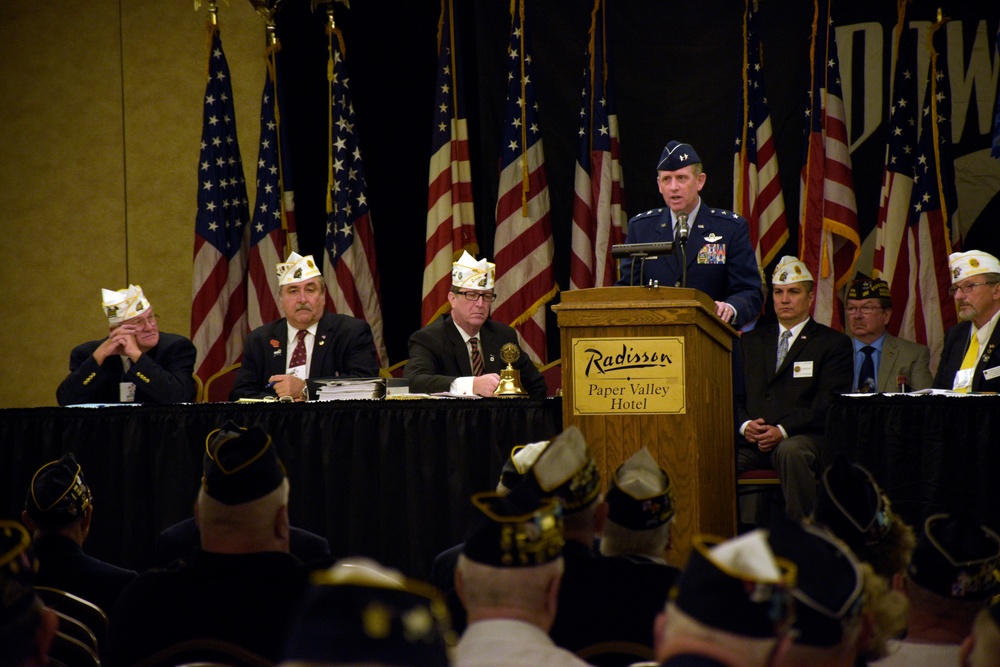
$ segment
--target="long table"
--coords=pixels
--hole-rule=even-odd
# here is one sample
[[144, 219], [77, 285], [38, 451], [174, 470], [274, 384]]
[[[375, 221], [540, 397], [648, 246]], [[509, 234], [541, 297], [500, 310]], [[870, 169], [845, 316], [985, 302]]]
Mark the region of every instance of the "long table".
[[85, 550], [99, 558], [139, 570], [153, 565], [156, 534], [167, 526], [190, 516], [200, 481], [206, 435], [229, 419], [243, 426], [258, 424], [273, 436], [290, 481], [290, 517], [293, 525], [327, 536], [334, 556], [366, 555], [415, 577], [427, 577], [434, 554], [462, 540], [471, 509], [470, 494], [495, 488], [503, 464], [514, 445], [548, 439], [562, 430], [561, 398], [539, 399], [441, 400], [430, 399], [249, 404], [216, 403], [186, 405], [8, 409], [0, 411], [0, 517], [19, 518], [30, 479], [41, 465], [73, 450], [94, 493], [94, 522]]
[[894, 510], [919, 532], [925, 519], [933, 513], [968, 510], [982, 522], [1000, 532], [1000, 396], [986, 395], [957, 396], [888, 394], [861, 397], [841, 396], [834, 398], [828, 415], [826, 463], [840, 453], [870, 470], [890, 499]]

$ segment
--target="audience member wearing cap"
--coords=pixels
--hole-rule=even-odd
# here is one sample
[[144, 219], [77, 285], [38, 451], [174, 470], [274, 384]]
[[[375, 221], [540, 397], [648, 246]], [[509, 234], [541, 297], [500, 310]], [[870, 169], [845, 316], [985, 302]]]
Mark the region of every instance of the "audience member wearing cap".
[[907, 391], [929, 388], [933, 381], [929, 366], [929, 347], [890, 335], [886, 330], [892, 316], [892, 300], [889, 285], [884, 280], [872, 279], [858, 272], [848, 291], [845, 311], [848, 331], [854, 347], [854, 377], [853, 390], [865, 393]]
[[972, 632], [961, 645], [959, 665], [963, 667], [1000, 667], [1000, 602], [994, 602], [990, 607], [979, 612], [974, 622]]
[[[778, 262], [772, 277], [772, 295], [777, 321], [758, 326], [741, 336], [743, 383], [735, 388], [737, 408], [734, 421], [738, 428], [737, 473], [771, 467], [779, 473], [786, 513], [790, 518], [803, 519], [815, 508], [817, 480], [820, 472], [820, 453], [826, 425], [826, 416], [832, 395], [850, 391], [853, 368], [851, 341], [847, 336], [813, 320], [810, 311], [815, 298], [813, 277], [804, 263], [791, 256], [785, 256]], [[741, 498], [741, 517], [749, 522], [754, 497]]]
[[903, 588], [910, 604], [905, 640], [891, 642], [890, 656], [874, 664], [890, 666], [958, 665], [959, 647], [972, 631], [975, 616], [989, 605], [992, 596], [1000, 592], [1000, 537], [987, 527], [979, 524], [966, 512], [951, 514], [938, 514], [928, 517], [913, 553]]
[[889, 500], [867, 469], [857, 464], [852, 464], [842, 455], [836, 457], [831, 465], [827, 467], [820, 479], [816, 508], [811, 519], [815, 522], [826, 527], [847, 544], [860, 561], [870, 564], [876, 573], [884, 577], [893, 584], [906, 573], [916, 541], [914, 530], [892, 510]]
[[48, 653], [56, 634], [59, 621], [55, 614], [44, 605], [34, 590], [34, 564], [30, 549], [31, 543], [30, 536], [25, 528], [14, 520], [0, 520], [0, 665], [7, 667], [49, 667]]
[[[411, 392], [418, 393], [448, 392], [465, 395], [492, 396], [499, 385], [501, 372], [508, 364], [501, 358], [501, 348], [508, 343], [519, 346], [516, 331], [509, 326], [489, 318], [495, 297], [495, 265], [483, 259], [477, 260], [464, 251], [462, 257], [453, 263], [451, 290], [448, 295], [450, 310], [410, 336], [408, 343], [408, 360], [404, 368], [405, 377], [409, 379]], [[519, 371], [521, 384], [531, 398], [544, 398], [547, 393], [545, 379], [522, 349], [520, 355], [512, 366]], [[474, 361], [476, 354], [482, 361], [482, 371], [477, 373]]]
[[561, 552], [563, 544], [561, 508], [557, 500], [539, 498], [533, 490], [522, 486], [507, 495], [486, 492], [474, 495], [472, 501], [477, 513], [459, 559], [456, 572], [456, 587], [467, 612], [468, 623], [454, 651], [453, 664], [457, 667], [493, 666], [498, 665], [532, 667], [543, 665], [581, 666], [587, 664], [569, 652], [554, 645], [548, 634], [555, 618], [563, 563]]
[[[274, 397], [308, 401], [309, 391], [307, 380], [340, 377], [376, 377], [379, 369], [372, 331], [365, 321], [350, 316], [325, 311], [327, 296], [325, 282], [311, 254], [303, 257], [293, 252], [286, 262], [277, 264], [279, 283], [279, 301], [284, 317], [256, 328], [247, 337], [242, 361], [229, 399]], [[301, 344], [304, 353], [295, 353]]]
[[859, 562], [848, 546], [825, 527], [780, 519], [772, 523], [769, 542], [775, 555], [794, 562], [798, 576], [792, 594], [795, 599], [795, 614], [793, 643], [777, 664], [781, 667], [853, 667], [860, 662], [885, 656], [887, 641], [905, 630], [907, 603], [903, 593], [890, 589], [888, 580], [874, 573], [870, 565]]
[[257, 426], [244, 429], [231, 422], [207, 436], [202, 482], [194, 510], [201, 536], [201, 545], [188, 560], [177, 561], [167, 568], [145, 571], [124, 590], [111, 616], [107, 665], [128, 665], [179, 642], [196, 638], [210, 638], [232, 642], [275, 662], [280, 659], [288, 623], [307, 585], [307, 572], [301, 562], [289, 553], [288, 495], [290, 486], [270, 436]]
[[[675, 242], [678, 230], [678, 214], [685, 214], [689, 230], [686, 246], [687, 267], [686, 286], [700, 290], [716, 301], [717, 315], [737, 328], [744, 327], [760, 315], [763, 307], [762, 277], [749, 237], [749, 223], [732, 211], [708, 207], [699, 196], [707, 178], [701, 159], [690, 144], [672, 140], [664, 147], [656, 168], [656, 183], [666, 206], [636, 215], [628, 221], [626, 244], [641, 243]], [[675, 247], [673, 253], [644, 261], [627, 258], [621, 260], [618, 285], [645, 285], [654, 280], [663, 287], [681, 286], [683, 271], [680, 251]]]
[[763, 530], [754, 530], [730, 540], [699, 535], [694, 538], [690, 557], [671, 593], [671, 599], [655, 621], [656, 659], [666, 666], [699, 665], [718, 665], [730, 667], [761, 667], [774, 664], [787, 649], [790, 641], [788, 632], [794, 619], [793, 589], [795, 582], [795, 565], [786, 560], [775, 557]]
[[339, 561], [330, 568], [313, 573], [310, 586], [293, 620], [281, 667], [328, 667], [338, 665], [356, 665], [404, 667], [446, 667], [449, 663], [448, 652], [456, 640], [445, 603], [439, 591], [425, 583], [411, 579], [368, 558], [348, 558]]
[[996, 257], [978, 250], [950, 254], [949, 259], [952, 281], [949, 291], [952, 293], [960, 322], [946, 332], [940, 360], [933, 386], [942, 389], [952, 389], [963, 392], [1000, 392], [1000, 355], [993, 354], [1000, 341], [1000, 333], [996, 326], [1000, 305], [1000, 262]]
[[22, 520], [33, 535], [33, 552], [38, 561], [36, 584], [63, 590], [93, 603], [109, 614], [123, 589], [137, 576], [137, 572], [104, 562], [85, 553], [83, 547], [92, 525], [94, 510], [91, 490], [73, 453], [67, 453], [57, 460], [43, 465], [34, 475], [26, 494]]
[[69, 373], [56, 390], [58, 405], [131, 402], [160, 404], [194, 402], [197, 390], [193, 376], [196, 350], [191, 341], [183, 336], [159, 331], [154, 309], [138, 285], [119, 290], [102, 290], [103, 309], [107, 318], [109, 333], [107, 337], [78, 345], [70, 354]]

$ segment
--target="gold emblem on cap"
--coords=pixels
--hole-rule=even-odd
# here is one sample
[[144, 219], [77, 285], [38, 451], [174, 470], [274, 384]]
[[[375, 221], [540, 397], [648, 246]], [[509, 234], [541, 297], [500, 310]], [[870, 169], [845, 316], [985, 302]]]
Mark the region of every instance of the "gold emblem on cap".
[[373, 602], [366, 607], [362, 615], [362, 623], [366, 636], [376, 639], [383, 639], [389, 636], [391, 629], [391, 614], [380, 602]]
[[976, 268], [980, 265], [978, 260], [972, 257], [969, 261], [970, 266], [974, 268]]

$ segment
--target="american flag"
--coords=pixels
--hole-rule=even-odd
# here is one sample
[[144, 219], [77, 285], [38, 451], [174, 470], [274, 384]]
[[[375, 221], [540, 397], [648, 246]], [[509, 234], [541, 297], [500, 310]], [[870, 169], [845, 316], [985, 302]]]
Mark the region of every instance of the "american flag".
[[421, 326], [428, 324], [449, 308], [447, 295], [450, 290], [452, 264], [465, 250], [474, 256], [478, 255], [469, 154], [468, 131], [463, 98], [458, 87], [458, 61], [455, 44], [455, 28], [453, 20], [453, 0], [443, 0], [438, 33], [438, 73], [436, 83], [434, 123], [432, 134], [432, 152], [430, 160], [425, 264], [422, 293]]
[[[997, 93], [997, 98], [994, 109], [995, 117], [994, 115], [993, 138], [992, 143], [991, 156], [1000, 160], [1000, 86], [998, 86]], [[998, 26], [997, 36], [995, 42], [995, 49], [997, 56], [996, 60], [1000, 63], [1000, 26]]]
[[199, 186], [194, 249], [191, 338], [197, 349], [196, 373], [204, 382], [216, 373], [240, 360], [247, 328], [247, 289], [245, 278], [247, 269], [246, 226], [250, 219], [246, 186], [237, 137], [235, 116], [229, 72], [217, 25], [208, 24], [212, 40], [208, 62], [208, 79], [204, 100], [203, 126], [198, 177]]
[[812, 82], [807, 110], [808, 130], [805, 156], [801, 173], [799, 256], [815, 278], [813, 314], [815, 320], [839, 330], [843, 330], [840, 291], [853, 275], [855, 263], [860, 253], [860, 241], [847, 127], [841, 87], [835, 31], [830, 16], [830, 0], [815, 0], [811, 55], [812, 65]]
[[272, 46], [268, 49], [267, 66], [261, 104], [260, 142], [257, 166], [257, 192], [250, 233], [248, 313], [248, 325], [251, 330], [281, 317], [277, 299], [278, 282], [275, 267], [287, 257], [286, 233], [282, 225], [282, 176], [280, 167], [278, 118], [276, 113], [275, 76], [275, 50]]
[[372, 329], [380, 366], [387, 367], [388, 359], [384, 342], [379, 281], [372, 224], [366, 194], [366, 185], [358, 138], [355, 128], [356, 120], [349, 90], [349, 80], [336, 29], [329, 25], [329, 74], [331, 121], [329, 155], [324, 280], [327, 287], [329, 308], [335, 312], [353, 316], [366, 321]]
[[581, 113], [580, 141], [575, 174], [570, 267], [570, 289], [577, 289], [613, 285], [617, 278], [616, 265], [609, 252], [612, 245], [622, 243], [627, 216], [623, 208], [623, 185], [617, 117], [613, 97], [612, 72], [607, 45], [605, 0], [595, 0], [587, 55], [588, 63], [584, 73], [583, 98]]
[[755, 250], [758, 266], [767, 267], [788, 240], [789, 230], [780, 180], [776, 149], [763, 81], [762, 54], [758, 22], [758, 12], [754, 7], [756, 0], [747, 0], [745, 19], [743, 98], [739, 113], [734, 159], [734, 211], [749, 221], [751, 242]]
[[545, 304], [559, 292], [552, 273], [553, 248], [549, 195], [544, 168], [544, 157], [527, 35], [524, 31], [524, 0], [518, 0], [513, 6], [512, 26], [509, 50], [508, 92], [500, 159], [499, 195], [496, 210], [495, 259], [497, 270], [496, 282], [498, 298], [494, 311], [495, 318], [516, 328], [525, 351], [536, 364], [544, 364], [546, 360]]
[[923, 105], [919, 144], [916, 150], [914, 178], [903, 247], [899, 253], [906, 256], [907, 274], [901, 274], [898, 261], [895, 277], [904, 280], [898, 288], [903, 297], [897, 299], [897, 286], [893, 282], [894, 312], [890, 326], [898, 325], [898, 336], [928, 345], [935, 368], [940, 355], [945, 332], [958, 321], [953, 299], [948, 293], [951, 280], [948, 257], [958, 239], [953, 232], [959, 228], [952, 156], [950, 87], [947, 75], [947, 60], [944, 49], [944, 31], [938, 29], [943, 23], [936, 23], [932, 28], [932, 47], [930, 71]]

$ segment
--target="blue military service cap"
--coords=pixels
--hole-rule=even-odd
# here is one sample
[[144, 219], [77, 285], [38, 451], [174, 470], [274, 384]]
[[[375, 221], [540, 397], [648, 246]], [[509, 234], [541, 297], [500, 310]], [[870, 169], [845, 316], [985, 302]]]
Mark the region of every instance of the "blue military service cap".
[[675, 171], [690, 165], [702, 162], [701, 158], [690, 144], [671, 140], [664, 148], [661, 154], [657, 167], [657, 171]]
[[546, 564], [560, 557], [564, 543], [561, 505], [556, 499], [539, 497], [531, 487], [520, 486], [507, 495], [494, 492], [478, 493], [472, 496], [472, 503], [478, 511], [472, 520], [472, 524], [462, 549], [462, 554], [471, 561], [488, 566], [502, 568], [532, 567]]
[[16, 521], [4, 519], [0, 521], [0, 628], [12, 626], [30, 611], [36, 599], [34, 588], [34, 576], [37, 571], [37, 561], [33, 556], [31, 550], [31, 537], [23, 525]]
[[33, 520], [47, 526], [58, 526], [67, 524], [82, 517], [90, 506], [92, 501], [92, 494], [83, 474], [82, 470], [73, 453], [66, 453], [60, 459], [45, 464], [35, 473], [26, 495], [25, 508]]
[[206, 437], [206, 449], [203, 464], [202, 486], [208, 496], [226, 505], [242, 504], [261, 498], [277, 489], [285, 478], [285, 470], [278, 457], [271, 436], [258, 426], [243, 428], [229, 420], [219, 429], [213, 431]]

